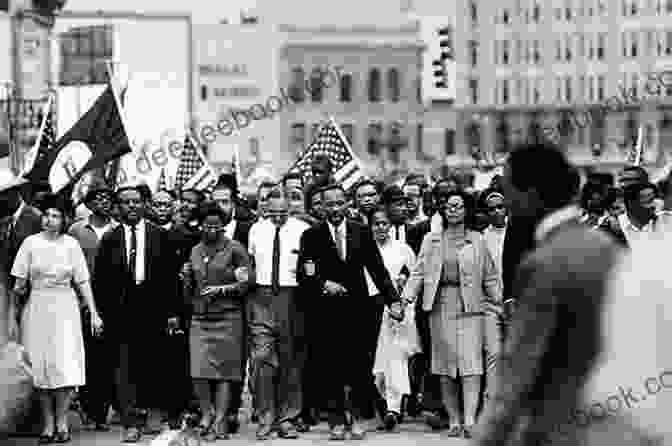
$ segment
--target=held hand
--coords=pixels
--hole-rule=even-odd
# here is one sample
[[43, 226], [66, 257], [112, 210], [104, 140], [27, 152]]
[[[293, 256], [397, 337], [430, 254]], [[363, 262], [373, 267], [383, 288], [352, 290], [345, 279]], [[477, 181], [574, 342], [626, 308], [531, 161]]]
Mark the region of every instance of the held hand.
[[188, 262], [183, 265], [179, 274], [180, 280], [184, 281], [191, 276], [193, 270], [190, 262]]
[[200, 296], [203, 298], [210, 299], [214, 297], [220, 292], [221, 292], [221, 287], [217, 286], [206, 286], [205, 288], [201, 290]]
[[341, 285], [335, 282], [327, 280], [324, 285], [324, 292], [329, 295], [334, 296], [343, 294], [347, 293], [347, 289]]
[[240, 267], [236, 269], [235, 268], [234, 274], [236, 281], [243, 282], [247, 282], [249, 279], [249, 271], [247, 267]]
[[233, 295], [235, 291], [235, 285], [231, 284], [227, 285], [225, 285], [218, 287], [220, 292], [223, 296], [228, 297]]
[[14, 317], [10, 317], [8, 323], [8, 332], [9, 340], [14, 340], [12, 341], [18, 342], [19, 338], [19, 329], [18, 324], [15, 318]]
[[98, 313], [94, 312], [95, 313], [91, 313], [91, 326], [94, 336], [97, 336], [102, 334], [103, 328], [103, 322]]
[[403, 275], [400, 275], [396, 280], [397, 289], [401, 291], [402, 290], [403, 290], [407, 282], [407, 277]]
[[167, 324], [167, 330], [169, 335], [179, 334], [183, 334], [184, 333], [179, 327], [179, 321], [177, 317], [172, 317], [174, 318], [169, 318]]
[[390, 306], [388, 311], [391, 318], [397, 321], [403, 321], [404, 317], [404, 308], [402, 303], [400, 302], [395, 302], [390, 305]]

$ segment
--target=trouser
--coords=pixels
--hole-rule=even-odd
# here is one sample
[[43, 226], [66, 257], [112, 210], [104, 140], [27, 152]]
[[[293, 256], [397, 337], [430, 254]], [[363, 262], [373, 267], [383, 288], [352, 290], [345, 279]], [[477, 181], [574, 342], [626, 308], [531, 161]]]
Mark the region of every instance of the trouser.
[[411, 364], [412, 376], [411, 381], [412, 391], [416, 391], [422, 394], [422, 409], [434, 412], [443, 410], [443, 406], [439, 381], [438, 377], [431, 374], [431, 338], [429, 324], [429, 312], [424, 311], [420, 306], [420, 299], [418, 299], [416, 310], [416, 323], [423, 352], [415, 355], [411, 359]]
[[133, 377], [131, 377], [129, 364], [132, 359], [128, 344], [122, 344], [118, 346], [119, 362], [115, 370], [115, 381], [117, 402], [120, 410], [120, 420], [121, 424], [124, 428], [139, 427], [142, 423], [142, 418], [137, 407], [137, 389]]
[[84, 413], [94, 422], [103, 424], [107, 422], [108, 413], [114, 397], [114, 375], [111, 369], [109, 358], [109, 353], [107, 349], [104, 334], [93, 336], [91, 329], [89, 311], [82, 311], [82, 324], [85, 347], [85, 354], [86, 362], [85, 366], [86, 380], [86, 385], [81, 388], [79, 392], [80, 399]]
[[260, 286], [249, 300], [247, 313], [250, 339], [250, 357], [252, 368], [251, 378], [254, 390], [254, 405], [261, 424], [280, 423], [296, 419], [301, 411], [302, 405], [302, 387], [301, 374], [305, 356], [305, 350], [303, 346], [303, 319], [296, 307], [296, 287], [283, 287], [276, 294], [268, 287]]
[[495, 315], [487, 314], [484, 322], [485, 326], [484, 348], [485, 360], [485, 372], [486, 378], [484, 395], [487, 399], [494, 394], [497, 386], [497, 381], [499, 360], [501, 353], [503, 338], [503, 328], [499, 318]]

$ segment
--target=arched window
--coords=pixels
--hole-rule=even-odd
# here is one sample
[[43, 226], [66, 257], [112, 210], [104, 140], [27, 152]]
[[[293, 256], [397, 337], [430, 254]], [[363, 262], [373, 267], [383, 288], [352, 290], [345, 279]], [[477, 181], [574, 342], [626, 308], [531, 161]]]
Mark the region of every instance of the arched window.
[[381, 100], [380, 89], [381, 78], [380, 71], [374, 68], [369, 72], [368, 88], [369, 102], [378, 102]]
[[340, 81], [340, 102], [351, 102], [352, 98], [352, 74], [342, 74]]
[[312, 102], [322, 102], [323, 98], [323, 78], [324, 74], [321, 68], [314, 68], [311, 73], [310, 80], [309, 79], [310, 84], [309, 89], [311, 94], [311, 98]]
[[292, 100], [296, 102], [303, 102], [305, 97], [304, 93], [305, 85], [305, 75], [303, 69], [300, 67], [295, 67], [292, 71], [292, 79], [291, 84], [289, 90], [289, 95]]
[[390, 125], [390, 138], [387, 144], [389, 156], [393, 163], [398, 164], [400, 161], [400, 153], [402, 149], [406, 146], [406, 142], [402, 136], [402, 127], [400, 123], [396, 122]]
[[626, 147], [629, 147], [635, 145], [637, 141], [638, 126], [637, 122], [635, 118], [632, 114], [629, 114], [626, 121], [625, 126], [625, 140], [624, 142]]
[[398, 69], [392, 68], [388, 71], [387, 78], [389, 95], [391, 102], [398, 102], [400, 97], [400, 81]]

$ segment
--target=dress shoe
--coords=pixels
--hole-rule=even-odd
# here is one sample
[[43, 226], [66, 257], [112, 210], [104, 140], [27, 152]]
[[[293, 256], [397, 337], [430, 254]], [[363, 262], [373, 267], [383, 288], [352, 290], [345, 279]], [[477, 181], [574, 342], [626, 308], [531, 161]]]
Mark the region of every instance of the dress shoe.
[[436, 431], [444, 429], [449, 427], [450, 423], [448, 418], [443, 417], [437, 413], [431, 413], [426, 416], [426, 424], [430, 426], [432, 430]]
[[266, 425], [260, 425], [257, 430], [256, 435], [256, 439], [260, 441], [267, 440], [271, 438], [273, 432], [273, 428], [272, 425], [268, 424]]
[[298, 419], [295, 423], [295, 427], [298, 433], [305, 433], [310, 431], [311, 425], [303, 420], [304, 419]]
[[231, 434], [235, 434], [239, 432], [240, 428], [240, 424], [239, 420], [237, 416], [230, 416], [228, 419], [228, 432]]
[[366, 437], [366, 432], [364, 428], [359, 424], [355, 422], [354, 421], [350, 427], [349, 427], [348, 431], [350, 435], [350, 439], [355, 441], [362, 440]]
[[141, 434], [139, 430], [136, 428], [131, 428], [125, 429], [122, 436], [122, 442], [125, 443], [135, 443], [139, 442], [141, 438]]
[[330, 433], [329, 440], [332, 441], [344, 441], [346, 438], [346, 433], [345, 426], [341, 425], [337, 426], [335, 426], [330, 429]]
[[386, 431], [390, 432], [394, 430], [396, 427], [398, 423], [398, 415], [392, 411], [388, 411], [383, 420], [384, 426]]
[[61, 431], [57, 431], [54, 436], [54, 443], [62, 444], [69, 443], [71, 440], [71, 436], [69, 430], [70, 429], [66, 429]]
[[289, 422], [285, 421], [286, 422], [281, 423], [277, 430], [279, 438], [286, 439], [298, 439], [299, 437], [297, 430], [293, 424]]

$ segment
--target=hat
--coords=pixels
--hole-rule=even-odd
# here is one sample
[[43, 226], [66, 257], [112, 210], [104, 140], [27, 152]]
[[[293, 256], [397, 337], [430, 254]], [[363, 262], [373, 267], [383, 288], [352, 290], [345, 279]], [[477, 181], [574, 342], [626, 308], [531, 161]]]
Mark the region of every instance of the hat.
[[385, 205], [390, 205], [396, 203], [400, 201], [406, 201], [406, 197], [401, 188], [397, 185], [391, 185], [384, 189], [382, 196], [382, 200]]
[[14, 174], [9, 168], [0, 167], [0, 193], [9, 190], [27, 183], [27, 180]]

